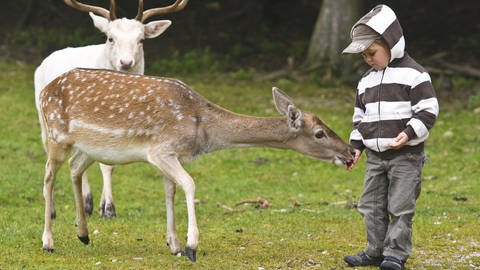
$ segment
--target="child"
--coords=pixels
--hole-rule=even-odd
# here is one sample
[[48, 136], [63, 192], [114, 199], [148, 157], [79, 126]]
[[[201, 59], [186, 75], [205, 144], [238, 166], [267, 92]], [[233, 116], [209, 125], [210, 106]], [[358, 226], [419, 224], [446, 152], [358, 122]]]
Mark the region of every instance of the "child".
[[351, 30], [352, 42], [342, 53], [362, 53], [364, 60], [371, 68], [361, 79], [358, 86], [353, 118], [353, 129], [350, 136], [350, 141], [356, 152], [354, 163], [347, 168], [351, 170], [365, 149], [367, 157], [364, 190], [358, 204], [358, 209], [365, 220], [368, 246], [357, 255], [345, 256], [344, 260], [351, 266], [379, 266], [383, 269], [403, 269], [405, 263], [411, 254], [412, 246], [412, 225], [416, 200], [420, 194], [422, 169], [425, 158], [424, 151], [424, 144], [435, 121], [439, 110], [438, 104], [429, 74], [407, 54], [402, 29], [392, 9], [385, 5], [378, 5], [356, 23]]

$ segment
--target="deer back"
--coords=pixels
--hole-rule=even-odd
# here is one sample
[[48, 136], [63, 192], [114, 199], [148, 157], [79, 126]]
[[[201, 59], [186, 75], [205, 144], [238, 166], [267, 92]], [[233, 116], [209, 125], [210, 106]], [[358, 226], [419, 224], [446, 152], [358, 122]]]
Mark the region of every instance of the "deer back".
[[[87, 129], [93, 139], [99, 134], [111, 140], [125, 140], [130, 142], [167, 134], [172, 137], [188, 136], [188, 130], [195, 130], [190, 127], [197, 125], [201, 114], [200, 110], [209, 110], [215, 106], [199, 95], [182, 82], [174, 79], [135, 75], [105, 70], [75, 69], [60, 76], [45, 87], [40, 96], [40, 102], [43, 117], [51, 137], [57, 140], [68, 139], [78, 141], [80, 136], [86, 136]], [[82, 132], [73, 132], [77, 130], [82, 130]]]

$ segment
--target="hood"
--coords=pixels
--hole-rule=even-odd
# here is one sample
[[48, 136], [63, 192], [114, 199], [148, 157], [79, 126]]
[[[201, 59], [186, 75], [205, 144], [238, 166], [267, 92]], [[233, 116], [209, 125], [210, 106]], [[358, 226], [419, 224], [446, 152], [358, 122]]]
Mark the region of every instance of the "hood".
[[370, 12], [363, 16], [360, 20], [356, 22], [352, 29], [351, 33], [353, 33], [353, 29], [357, 26], [362, 24], [367, 26], [371, 28], [384, 38], [390, 49], [391, 55], [390, 63], [391, 62], [396, 59], [404, 57], [405, 51], [405, 41], [402, 28], [393, 10], [389, 7], [385, 5], [376, 5]]

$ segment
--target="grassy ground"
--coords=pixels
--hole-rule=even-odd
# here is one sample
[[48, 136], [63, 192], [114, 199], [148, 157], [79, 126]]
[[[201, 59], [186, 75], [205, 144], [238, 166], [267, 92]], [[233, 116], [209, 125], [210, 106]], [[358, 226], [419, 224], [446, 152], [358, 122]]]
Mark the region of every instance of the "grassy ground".
[[[0, 269], [272, 269], [345, 269], [343, 255], [357, 253], [365, 246], [364, 224], [353, 205], [361, 194], [364, 162], [351, 172], [339, 167], [313, 160], [292, 152], [269, 149], [239, 149], [216, 152], [205, 156], [186, 167], [196, 181], [198, 205], [197, 210], [200, 239], [197, 263], [191, 263], [187, 259], [171, 256], [165, 242], [165, 216], [163, 186], [160, 173], [148, 164], [134, 164], [117, 167], [114, 176], [114, 195], [118, 217], [110, 220], [104, 220], [96, 213], [88, 220], [92, 243], [87, 247], [76, 239], [73, 194], [66, 166], [62, 168], [57, 179], [55, 193], [57, 217], [53, 225], [56, 249], [55, 254], [45, 254], [41, 247], [44, 205], [42, 191], [45, 156], [41, 145], [32, 84], [33, 68], [29, 66], [0, 63]], [[422, 194], [419, 200], [414, 225], [414, 251], [406, 269], [480, 269], [480, 168], [479, 138], [480, 126], [480, 112], [448, 106], [446, 101], [442, 101], [442, 112], [427, 144], [427, 153], [431, 161], [425, 168]], [[233, 111], [263, 116], [276, 114], [271, 101], [271, 84], [247, 82], [236, 83], [223, 79], [212, 81], [184, 78], [184, 80], [209, 99]], [[295, 99], [300, 107], [317, 113], [344, 138], [348, 137], [354, 92], [347, 89], [325, 89], [312, 85], [299, 85], [284, 81], [277, 85]], [[179, 190], [176, 202], [177, 225], [180, 236], [186, 234], [186, 209], [183, 192]], [[101, 182], [98, 166], [94, 165], [88, 170], [96, 203], [100, 200]], [[265, 196], [272, 204], [267, 209], [256, 209], [252, 204], [236, 205], [240, 200]]]

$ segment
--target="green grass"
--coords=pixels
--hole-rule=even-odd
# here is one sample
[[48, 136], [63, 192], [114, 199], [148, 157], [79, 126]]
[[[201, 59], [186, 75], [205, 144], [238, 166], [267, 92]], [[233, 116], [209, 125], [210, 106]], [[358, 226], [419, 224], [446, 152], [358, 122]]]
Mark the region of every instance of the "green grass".
[[[44, 204], [42, 192], [45, 157], [43, 151], [34, 103], [33, 67], [17, 64], [0, 63], [0, 269], [257, 269], [261, 267], [268, 269], [344, 269], [343, 255], [359, 252], [365, 245], [364, 225], [356, 209], [349, 207], [361, 196], [364, 161], [353, 171], [310, 159], [294, 152], [260, 148], [227, 150], [206, 155], [186, 167], [196, 181], [198, 205], [197, 212], [200, 240], [197, 263], [171, 256], [165, 242], [165, 214], [162, 175], [150, 165], [140, 163], [117, 167], [114, 176], [114, 196], [118, 217], [110, 220], [101, 219], [96, 212], [88, 221], [92, 245], [84, 246], [76, 237], [73, 195], [66, 165], [61, 169], [56, 182], [55, 195], [58, 217], [54, 220], [55, 254], [45, 254], [41, 247]], [[480, 156], [479, 151], [480, 114], [472, 109], [452, 107], [442, 100], [441, 114], [427, 144], [427, 153], [431, 162], [425, 166], [422, 194], [419, 199], [414, 226], [414, 251], [406, 269], [480, 269], [480, 198]], [[224, 107], [236, 112], [261, 116], [276, 115], [271, 99], [271, 84], [240, 81], [218, 78], [213, 80], [181, 78], [209, 99]], [[318, 113], [343, 139], [348, 137], [354, 92], [348, 89], [326, 89], [310, 84], [296, 84], [287, 81], [278, 83], [304, 109]], [[177, 227], [183, 246], [187, 228], [186, 211], [183, 192], [179, 190], [176, 200]], [[89, 170], [94, 199], [98, 203], [101, 187], [99, 167], [94, 165]], [[271, 203], [271, 208], [257, 209], [252, 205], [235, 205], [239, 200], [265, 196]]]

